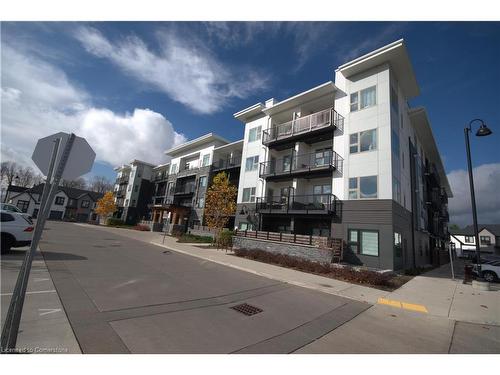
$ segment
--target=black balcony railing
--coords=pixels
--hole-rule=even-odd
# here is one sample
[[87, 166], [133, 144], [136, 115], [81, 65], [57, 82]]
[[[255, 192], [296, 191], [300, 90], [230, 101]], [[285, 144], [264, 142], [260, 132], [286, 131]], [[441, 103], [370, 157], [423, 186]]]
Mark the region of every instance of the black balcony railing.
[[213, 170], [218, 170], [234, 168], [242, 166], [241, 165], [241, 156], [237, 156], [239, 157], [235, 157], [224, 159], [220, 159], [212, 164]]
[[260, 177], [265, 178], [273, 176], [284, 176], [304, 173], [309, 175], [311, 173], [337, 170], [342, 173], [343, 167], [343, 158], [338, 155], [335, 151], [325, 151], [327, 152], [305, 154], [292, 156], [291, 155], [278, 159], [260, 163], [259, 173]]
[[262, 143], [267, 145], [275, 141], [288, 138], [296, 135], [319, 131], [319, 130], [331, 127], [336, 129], [343, 130], [343, 126], [344, 118], [336, 112], [332, 107], [328, 109], [281, 124], [272, 126], [272, 127], [263, 131]]
[[196, 185], [194, 184], [185, 184], [187, 185], [182, 185], [176, 186], [174, 193], [174, 195], [181, 195], [194, 194], [194, 193], [196, 189]]
[[129, 180], [129, 176], [123, 176], [116, 179], [116, 184], [122, 185], [127, 184], [128, 184]]
[[338, 198], [333, 194], [314, 194], [312, 195], [299, 195], [258, 197], [256, 200], [256, 211], [260, 213], [283, 213], [312, 214], [336, 214], [339, 202]]
[[119, 198], [125, 197], [126, 191], [124, 190], [117, 190], [116, 193], [116, 197]]

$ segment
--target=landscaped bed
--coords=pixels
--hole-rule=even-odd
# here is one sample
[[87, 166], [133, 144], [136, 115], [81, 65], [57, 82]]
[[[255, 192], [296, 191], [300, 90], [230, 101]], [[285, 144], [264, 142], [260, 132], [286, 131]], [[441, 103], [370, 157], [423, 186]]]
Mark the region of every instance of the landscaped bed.
[[335, 279], [388, 291], [392, 291], [398, 288], [410, 280], [413, 276], [405, 275], [400, 275], [390, 272], [380, 272], [364, 269], [355, 268], [350, 266], [344, 266], [327, 263], [317, 263], [300, 258], [282, 254], [277, 254], [255, 249], [250, 250], [246, 249], [234, 249], [234, 255], [262, 262], [277, 265], [331, 278]]
[[185, 233], [177, 237], [179, 243], [207, 243], [211, 244], [215, 240], [210, 236], [202, 236]]

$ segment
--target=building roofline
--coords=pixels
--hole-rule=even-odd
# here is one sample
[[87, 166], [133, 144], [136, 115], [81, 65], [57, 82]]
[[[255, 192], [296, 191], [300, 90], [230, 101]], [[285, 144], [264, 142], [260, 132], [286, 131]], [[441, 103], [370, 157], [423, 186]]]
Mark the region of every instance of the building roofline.
[[156, 165], [148, 162], [142, 161], [138, 159], [134, 159], [129, 163], [130, 165], [135, 164], [141, 164], [153, 167]]
[[180, 152], [188, 149], [194, 146], [206, 143], [212, 141], [219, 141], [225, 143], [229, 143], [228, 140], [216, 134], [211, 132], [209, 133], [174, 147], [165, 151], [164, 153], [171, 156]]
[[240, 139], [242, 140], [239, 140], [229, 143], [225, 145], [224, 145], [214, 148], [214, 152], [215, 151], [222, 149], [239, 144], [241, 144], [243, 147], [244, 139]]
[[262, 109], [265, 108], [264, 104], [260, 102], [253, 105], [233, 114], [233, 117], [243, 122], [247, 119], [254, 116], [260, 114], [258, 113], [262, 113]]
[[404, 39], [400, 39], [345, 63], [334, 70], [343, 73], [344, 77], [349, 77], [388, 62], [396, 76], [400, 85], [404, 92], [407, 98], [412, 98], [419, 95], [420, 91], [414, 72], [413, 68]]

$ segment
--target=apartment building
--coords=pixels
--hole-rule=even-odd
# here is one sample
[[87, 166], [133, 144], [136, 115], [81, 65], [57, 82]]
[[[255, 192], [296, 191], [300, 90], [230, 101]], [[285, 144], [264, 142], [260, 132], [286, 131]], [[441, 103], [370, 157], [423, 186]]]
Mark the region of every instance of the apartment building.
[[425, 109], [409, 107], [407, 101], [419, 95], [419, 89], [407, 51], [402, 39], [340, 66], [335, 71], [335, 79], [281, 101], [270, 99], [237, 112], [233, 116], [245, 124], [236, 223], [237, 228], [334, 237], [344, 239], [348, 246], [344, 253], [344, 260], [356, 264], [385, 269], [403, 269], [439, 262], [439, 255], [448, 239], [447, 226], [448, 219], [447, 200], [452, 194]]
[[150, 200], [152, 188], [151, 180], [153, 169], [156, 165], [135, 159], [128, 164], [117, 167], [114, 169], [117, 173], [114, 190], [115, 196], [115, 202], [117, 209], [113, 216], [124, 221], [128, 224], [134, 224], [143, 219], [147, 213], [148, 208], [147, 206]]
[[[177, 146], [164, 153], [171, 158], [170, 163], [153, 168], [153, 195], [150, 203], [151, 215], [154, 229], [161, 230], [164, 224], [168, 224], [168, 231], [173, 230], [176, 226], [182, 230], [198, 225], [204, 225], [205, 194], [214, 175], [223, 171], [227, 173], [231, 182], [237, 186], [239, 181], [241, 158], [241, 152], [244, 141], [230, 142], [214, 133], [210, 133]], [[230, 227], [234, 226], [234, 216], [230, 221]]]

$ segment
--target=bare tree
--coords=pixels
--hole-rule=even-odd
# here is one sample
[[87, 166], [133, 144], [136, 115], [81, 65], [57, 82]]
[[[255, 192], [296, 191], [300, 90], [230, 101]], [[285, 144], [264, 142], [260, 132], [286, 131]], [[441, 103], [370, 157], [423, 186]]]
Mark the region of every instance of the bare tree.
[[81, 189], [86, 189], [87, 185], [87, 184], [84, 178], [80, 177], [74, 180], [62, 180], [61, 185], [65, 187]]
[[23, 187], [32, 187], [34, 183], [36, 174], [34, 170], [30, 167], [19, 167], [17, 171], [17, 175], [20, 179], [16, 180], [16, 185]]
[[104, 176], [93, 176], [90, 182], [90, 189], [95, 192], [102, 193], [113, 190], [113, 185], [111, 181]]
[[6, 182], [8, 186], [12, 185], [17, 175], [18, 171], [18, 166], [16, 162], [10, 161], [6, 161], [1, 163], [1, 178], [2, 182]]

